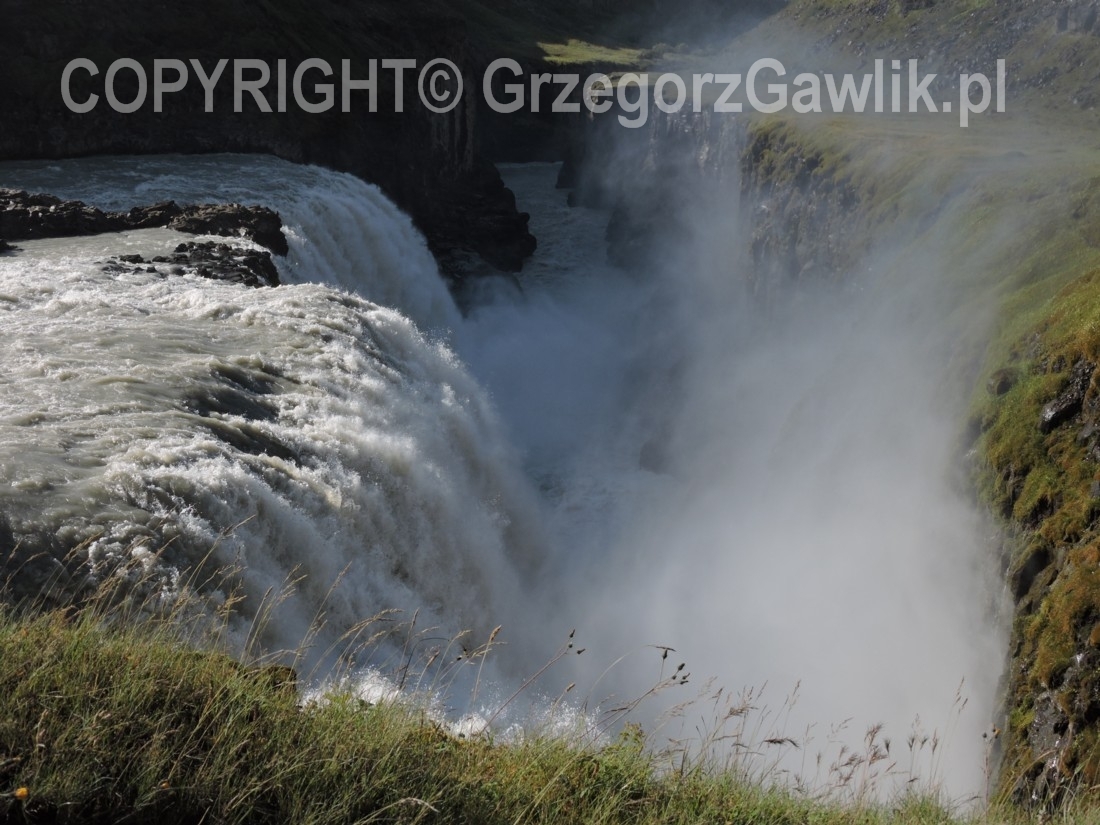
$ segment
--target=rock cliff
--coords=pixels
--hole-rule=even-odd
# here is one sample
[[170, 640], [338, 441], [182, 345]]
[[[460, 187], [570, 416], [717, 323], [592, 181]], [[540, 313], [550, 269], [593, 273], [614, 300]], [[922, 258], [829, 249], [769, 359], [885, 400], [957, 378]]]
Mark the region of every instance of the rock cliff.
[[[443, 2], [349, 4], [335, 0], [244, 3], [238, 0], [181, 4], [160, 0], [138, 4], [114, 0], [93, 4], [66, 1], [48, 4], [14, 0], [3, 9], [5, 42], [0, 54], [0, 104], [4, 125], [0, 133], [0, 159], [33, 159], [105, 154], [260, 152], [352, 173], [376, 185], [413, 217], [449, 276], [461, 276], [461, 262], [475, 254], [501, 270], [517, 271], [536, 245], [512, 196], [478, 146], [476, 66], [464, 18]], [[414, 72], [406, 72], [403, 112], [395, 112], [395, 73], [378, 71], [378, 111], [370, 112], [366, 92], [354, 91], [349, 112], [307, 113], [292, 103], [283, 114], [277, 111], [275, 66], [283, 58], [292, 69], [308, 58], [325, 58], [339, 74], [342, 59], [352, 60], [352, 77], [367, 78], [370, 59], [411, 59], [419, 65], [444, 56], [463, 68], [468, 92], [459, 106], [447, 114], [434, 114], [420, 105]], [[198, 60], [210, 71], [222, 58], [231, 61], [214, 91], [212, 111], [206, 113], [203, 87], [194, 75], [182, 92], [164, 95], [161, 113], [154, 111], [152, 89], [144, 105], [132, 114], [117, 113], [104, 98], [104, 75], [118, 57], [139, 61], [152, 83], [154, 59]], [[274, 111], [267, 114], [245, 93], [241, 112], [234, 112], [233, 59], [260, 59], [272, 66], [272, 82], [264, 91]], [[61, 79], [66, 65], [76, 57], [93, 60], [100, 72], [95, 79], [82, 70], [72, 73], [72, 98], [83, 103], [94, 92], [102, 99], [91, 112], [74, 113], [61, 98]], [[124, 69], [115, 76], [119, 101], [137, 99], [137, 74]], [[303, 83], [306, 91], [325, 79], [315, 71]]]

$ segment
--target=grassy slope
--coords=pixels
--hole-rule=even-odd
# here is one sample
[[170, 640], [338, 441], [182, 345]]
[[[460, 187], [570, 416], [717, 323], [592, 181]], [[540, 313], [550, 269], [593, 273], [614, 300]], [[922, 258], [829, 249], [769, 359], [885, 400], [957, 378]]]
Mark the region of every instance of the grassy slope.
[[459, 0], [451, 8], [462, 15], [475, 39], [490, 58], [506, 56], [561, 65], [580, 64], [600, 64], [627, 68], [637, 65], [641, 53], [637, 45], [603, 34], [609, 23], [608, 15], [581, 10], [576, 3], [542, 3], [525, 0], [506, 2], [502, 0]]
[[936, 805], [914, 798], [898, 809], [829, 807], [695, 768], [659, 775], [640, 735], [629, 731], [617, 743], [597, 749], [566, 746], [560, 739], [533, 736], [516, 745], [454, 738], [412, 709], [367, 704], [350, 695], [333, 695], [328, 703], [300, 706], [294, 690], [279, 682], [283, 671], [242, 667], [220, 653], [199, 653], [180, 643], [169, 625], [107, 630], [90, 617], [76, 619], [55, 613], [28, 620], [0, 617], [0, 821], [246, 823], [460, 822], [484, 824], [525, 822], [690, 823], [700, 822], [839, 823], [935, 822], [945, 818]]

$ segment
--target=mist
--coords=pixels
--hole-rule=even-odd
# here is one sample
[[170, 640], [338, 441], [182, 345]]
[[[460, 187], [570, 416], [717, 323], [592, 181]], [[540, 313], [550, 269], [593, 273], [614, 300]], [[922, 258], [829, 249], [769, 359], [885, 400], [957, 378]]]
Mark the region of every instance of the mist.
[[[995, 695], [1005, 646], [991, 528], [967, 492], [960, 435], [967, 390], [952, 362], [960, 330], [946, 311], [959, 282], [931, 234], [918, 259], [902, 255], [897, 239], [881, 238], [860, 268], [829, 284], [808, 276], [774, 299], [751, 294], [750, 214], [762, 204], [742, 204], [736, 180], [703, 187], [690, 175], [668, 199], [677, 209], [653, 256], [623, 269], [607, 264], [602, 232], [607, 210], [565, 207], [563, 192], [552, 190], [554, 167], [519, 167], [504, 171], [541, 242], [522, 292], [504, 283], [482, 295], [460, 335], [459, 350], [491, 394], [543, 495], [552, 554], [533, 585], [532, 628], [513, 628], [521, 637], [538, 636], [548, 656], [573, 627], [584, 656], [568, 656], [561, 674], [591, 706], [609, 707], [640, 697], [683, 662], [690, 679], [645, 703], [636, 714], [663, 741], [703, 735], [720, 721], [711, 698], [720, 687], [728, 700], [753, 690], [756, 762], [776, 779], [821, 789], [838, 780], [829, 766], [862, 748], [868, 727], [885, 725], [875, 741], [891, 746], [880, 791], [896, 790], [916, 776], [922, 787], [942, 787], [955, 801], [984, 793], [993, 757], [987, 737], [997, 718]], [[703, 697], [671, 721], [665, 714], [671, 705]], [[623, 156], [607, 172], [618, 176], [634, 162]], [[769, 737], [790, 737], [798, 746], [762, 744]], [[972, 317], [967, 334], [985, 321]]]

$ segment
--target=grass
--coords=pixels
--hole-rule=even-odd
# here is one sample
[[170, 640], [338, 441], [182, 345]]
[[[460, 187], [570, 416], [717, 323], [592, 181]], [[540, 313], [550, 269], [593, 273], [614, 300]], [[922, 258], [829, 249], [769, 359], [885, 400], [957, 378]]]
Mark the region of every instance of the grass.
[[582, 8], [572, 3], [504, 2], [500, 0], [462, 0], [454, 6], [469, 27], [475, 41], [490, 59], [505, 56], [548, 63], [557, 66], [601, 66], [605, 68], [637, 68], [642, 52], [633, 44], [602, 33], [609, 28], [610, 14], [589, 8]]
[[572, 38], [563, 43], [538, 42], [538, 45], [549, 63], [562, 66], [577, 65], [606, 65], [624, 68], [636, 68], [642, 64], [642, 50], [619, 46], [603, 46]]
[[[242, 665], [223, 653], [191, 647], [174, 621], [110, 622], [92, 609], [21, 616], [7, 609], [0, 618], [0, 821], [218, 823], [523, 822], [683, 823], [712, 822], [821, 823], [926, 823], [950, 821], [949, 812], [932, 798], [910, 794], [887, 806], [862, 799], [844, 806], [781, 789], [704, 759], [669, 762], [669, 754], [652, 751], [639, 727], [628, 725], [615, 741], [587, 745], [534, 730], [505, 742], [455, 736], [414, 703], [362, 701], [351, 689], [334, 688], [320, 701], [302, 700], [289, 669]], [[866, 777], [871, 767], [856, 759], [850, 763]]]
[[[203, 610], [202, 581], [187, 580], [175, 601], [166, 600], [155, 578], [134, 581], [121, 569], [76, 603], [44, 598], [24, 607], [0, 604], [0, 823], [55, 822], [79, 825], [112, 822], [194, 825], [201, 823], [526, 823], [530, 822], [669, 823], [942, 823], [960, 821], [936, 785], [913, 772], [930, 746], [934, 763], [939, 738], [913, 734], [906, 757], [891, 757], [879, 726], [868, 730], [863, 750], [840, 749], [812, 781], [794, 782], [781, 766], [781, 756], [810, 746], [768, 730], [775, 718], [759, 708], [760, 692], [729, 693], [706, 686], [697, 697], [672, 709], [671, 717], [715, 720], [694, 725], [694, 737], [669, 739], [661, 728], [645, 731], [630, 718], [645, 700], [688, 683], [686, 670], [659, 647], [661, 672], [648, 692], [610, 708], [552, 714], [572, 685], [554, 702], [540, 700], [529, 722], [497, 721], [522, 692], [536, 690], [543, 675], [565, 656], [577, 654], [572, 633], [549, 662], [474, 721], [456, 725], [441, 711], [461, 673], [476, 674], [468, 703], [477, 695], [499, 628], [480, 646], [462, 636], [448, 641], [385, 613], [350, 628], [312, 673], [301, 672], [316, 638], [316, 627], [297, 650], [269, 654], [256, 648], [264, 623], [276, 620], [283, 595], [266, 598], [244, 642], [230, 630], [235, 570], [218, 571], [208, 579], [232, 593], [216, 616]], [[352, 664], [363, 654], [391, 669], [382, 689], [370, 689]], [[269, 662], [292, 661], [300, 670]]]

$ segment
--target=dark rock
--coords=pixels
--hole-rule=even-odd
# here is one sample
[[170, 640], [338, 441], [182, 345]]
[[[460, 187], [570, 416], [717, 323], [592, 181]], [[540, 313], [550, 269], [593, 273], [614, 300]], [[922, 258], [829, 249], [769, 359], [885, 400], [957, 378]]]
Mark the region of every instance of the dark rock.
[[1017, 782], [1013, 790], [1013, 800], [1019, 805], [1030, 808], [1052, 809], [1058, 805], [1066, 791], [1071, 777], [1066, 765], [1074, 737], [1074, 729], [1054, 692], [1046, 691], [1036, 697], [1033, 721], [1029, 728], [1029, 738], [1041, 748], [1042, 758], [1035, 761], [1031, 767]]
[[149, 206], [132, 208], [127, 214], [127, 220], [129, 228], [136, 229], [152, 228], [168, 226], [171, 220], [181, 213], [181, 209], [173, 200]]
[[1044, 406], [1041, 414], [1039, 428], [1042, 433], [1049, 433], [1078, 413], [1081, 409], [1083, 397], [1072, 394], [1065, 394]]
[[2, 253], [11, 250], [13, 247], [9, 244], [2, 238], [0, 238], [0, 253]]
[[1038, 576], [1052, 564], [1053, 558], [1050, 552], [1045, 548], [1038, 548], [1029, 554], [1025, 561], [1014, 570], [1010, 577], [1010, 584], [1015, 601], [1019, 602], [1027, 595]]
[[0, 189], [0, 236], [13, 240], [28, 240], [53, 237], [69, 237], [119, 231], [126, 228], [124, 220], [120, 216], [107, 213], [78, 201], [63, 201], [51, 195], [41, 194], [31, 194], [21, 190]]
[[18, 190], [0, 189], [0, 237], [15, 240], [28, 240], [55, 237], [70, 237], [149, 228], [166, 227], [186, 233], [245, 237], [284, 257], [288, 252], [288, 244], [282, 229], [282, 218], [271, 209], [260, 206], [247, 207], [237, 204], [212, 204], [181, 207], [170, 201], [143, 207], [135, 207], [124, 213], [105, 212], [78, 201], [64, 201], [49, 194], [33, 194]]
[[992, 374], [987, 383], [987, 391], [994, 396], [1001, 396], [1010, 390], [1016, 383], [1018, 379], [1018, 371], [1011, 368], [1006, 368], [998, 370]]
[[125, 255], [110, 259], [103, 270], [116, 273], [137, 272], [161, 272], [157, 264], [165, 266], [168, 274], [177, 275], [191, 273], [207, 278], [241, 284], [252, 287], [279, 286], [278, 272], [269, 252], [235, 247], [209, 241], [181, 243], [170, 256], [157, 256], [147, 261], [140, 255]]
[[1069, 385], [1058, 397], [1043, 407], [1040, 418], [1039, 428], [1042, 433], [1048, 433], [1072, 418], [1081, 411], [1084, 400], [1095, 365], [1088, 361], [1081, 360], [1074, 366]]
[[453, 205], [459, 196], [446, 191], [440, 191], [439, 212], [432, 217], [433, 230], [428, 236], [429, 248], [440, 263], [441, 269], [454, 285], [461, 281], [468, 267], [466, 251], [471, 249], [493, 267], [505, 272], [519, 272], [524, 262], [536, 250], [537, 242], [528, 229], [529, 214], [516, 211], [514, 194], [505, 187], [496, 170], [487, 176], [495, 179], [495, 183], [488, 180], [482, 183], [479, 194], [466, 196], [474, 201], [471, 208], [455, 209]]
[[282, 220], [277, 212], [262, 206], [243, 206], [239, 204], [187, 206], [177, 212], [166, 224], [171, 229], [187, 233], [228, 236], [243, 236], [281, 256], [288, 254], [289, 248], [282, 230]]

